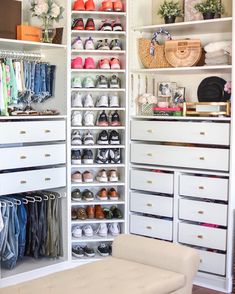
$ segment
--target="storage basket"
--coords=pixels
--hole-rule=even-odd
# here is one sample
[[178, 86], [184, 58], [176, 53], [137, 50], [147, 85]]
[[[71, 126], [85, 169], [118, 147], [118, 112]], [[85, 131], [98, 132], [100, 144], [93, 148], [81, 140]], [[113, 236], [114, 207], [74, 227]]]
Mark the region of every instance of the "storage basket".
[[139, 111], [139, 115], [148, 116], [153, 116], [154, 112], [153, 109], [155, 105], [156, 104], [151, 103], [141, 104], [140, 103], [138, 104], [139, 108], [138, 106]]
[[166, 41], [165, 46], [165, 56], [168, 62], [174, 67], [190, 67], [195, 65], [199, 62], [202, 53], [201, 42], [200, 40], [169, 40], [171, 41]]

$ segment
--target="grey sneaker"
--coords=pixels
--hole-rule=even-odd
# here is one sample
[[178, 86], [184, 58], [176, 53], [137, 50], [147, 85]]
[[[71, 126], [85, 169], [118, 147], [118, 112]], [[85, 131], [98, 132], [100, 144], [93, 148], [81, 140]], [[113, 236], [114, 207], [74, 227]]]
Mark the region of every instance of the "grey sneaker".
[[72, 191], [71, 196], [72, 200], [75, 201], [81, 201], [82, 197], [81, 193], [79, 189], [76, 189]]
[[73, 145], [82, 145], [82, 140], [81, 136], [80, 131], [76, 130], [73, 130], [72, 134], [71, 143]]
[[93, 78], [89, 76], [87, 76], [83, 81], [83, 87], [86, 88], [95, 88], [95, 83]]
[[85, 135], [83, 139], [84, 146], [85, 145], [94, 145], [94, 137], [93, 135], [89, 130]]
[[97, 77], [96, 83], [96, 87], [99, 88], [108, 88], [108, 81], [107, 77], [106, 77], [102, 75], [101, 75]]
[[110, 88], [120, 88], [121, 86], [121, 81], [119, 77], [115, 75], [112, 75], [111, 79], [110, 77], [110, 81], [109, 85], [110, 83]]

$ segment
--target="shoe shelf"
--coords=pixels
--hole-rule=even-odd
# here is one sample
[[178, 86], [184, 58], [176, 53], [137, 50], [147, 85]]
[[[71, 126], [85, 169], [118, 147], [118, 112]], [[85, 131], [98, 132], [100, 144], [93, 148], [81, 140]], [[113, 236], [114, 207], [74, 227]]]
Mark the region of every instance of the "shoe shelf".
[[71, 50], [71, 53], [74, 54], [87, 54], [98, 55], [102, 54], [107, 55], [121, 55], [126, 54], [126, 50], [87, 50], [83, 49], [85, 50]]
[[126, 92], [126, 89], [124, 88], [111, 88], [113, 89], [109, 88], [72, 88], [71, 91], [74, 92], [74, 91], [79, 92]]
[[105, 73], [109, 74], [112, 73], [123, 73], [127, 72], [123, 69], [71, 69], [71, 72], [76, 73], [96, 73], [94, 74]]
[[86, 17], [99, 17], [104, 18], [105, 16], [116, 17], [124, 17], [126, 16], [126, 12], [122, 12], [108, 11], [79, 11], [73, 10], [72, 12], [72, 16], [77, 17], [75, 16], [80, 16], [82, 15]]
[[[103, 187], [103, 186], [105, 187], [110, 186], [108, 187], [112, 186], [110, 187], [117, 186], [123, 186], [126, 184], [123, 182], [97, 182], [83, 183], [85, 182], [80, 183], [72, 182], [71, 186], [74, 187]], [[98, 202], [98, 204], [101, 204], [101, 201], [97, 199], [98, 200], [94, 202]], [[81, 204], [81, 201], [79, 201], [78, 204]], [[86, 200], [84, 203], [88, 203]], [[114, 201], [110, 201], [115, 203], [117, 203]], [[76, 203], [75, 201], [74, 203]]]
[[74, 126], [70, 129], [75, 130], [73, 129], [77, 130], [75, 129], [86, 130], [105, 130], [103, 129], [110, 130], [125, 130], [125, 126], [110, 126], [106, 127], [96, 126], [78, 126], [76, 127]]
[[111, 111], [117, 110], [120, 111], [125, 111], [125, 108], [123, 107], [72, 107], [71, 110], [74, 111], [74, 110], [87, 111], [87, 110], [90, 111], [104, 111], [102, 110]]
[[76, 165], [72, 164], [71, 167], [74, 168], [80, 168], [78, 167], [85, 168], [108, 168], [121, 167], [125, 167], [125, 164], [82, 164], [78, 165], [78, 164]]
[[77, 219], [79, 220], [72, 220], [71, 223], [72, 225], [81, 224], [91, 224], [108, 223], [123, 223], [126, 221], [123, 219], [91, 219], [81, 220]]
[[101, 31], [93, 30], [95, 31], [85, 30], [73, 30], [72, 29], [71, 34], [76, 36], [77, 35], [89, 36], [93, 35], [104, 36], [116, 37], [115, 36], [119, 37], [122, 36], [126, 36], [126, 32], [124, 31]]
[[71, 147], [72, 151], [74, 149], [101, 149], [105, 148], [112, 149], [116, 148], [121, 149], [125, 148], [125, 145], [112, 145], [106, 144], [108, 145], [72, 145]]
[[73, 243], [88, 242], [100, 242], [98, 241], [105, 242], [109, 242], [114, 240], [114, 236], [110, 235], [108, 235], [104, 237], [98, 236], [99, 235], [95, 235], [91, 237], [89, 237], [83, 236], [79, 238], [72, 237], [72, 241]]
[[92, 262], [99, 261], [107, 257], [104, 257], [100, 256], [98, 252], [97, 252], [95, 256], [93, 257], [83, 257], [81, 258], [72, 256], [72, 261], [77, 263], [78, 262], [80, 261], [82, 264]]
[[[123, 200], [108, 200], [104, 201], [96, 199], [97, 200], [89, 201], [72, 201], [72, 206], [76, 206], [93, 205], [116, 205], [125, 204], [125, 201]], [[112, 186], [118, 186], [116, 185], [109, 185]], [[104, 186], [103, 184], [102, 186]], [[105, 186], [107, 186], [106, 184]], [[124, 183], [123, 184], [124, 186]]]

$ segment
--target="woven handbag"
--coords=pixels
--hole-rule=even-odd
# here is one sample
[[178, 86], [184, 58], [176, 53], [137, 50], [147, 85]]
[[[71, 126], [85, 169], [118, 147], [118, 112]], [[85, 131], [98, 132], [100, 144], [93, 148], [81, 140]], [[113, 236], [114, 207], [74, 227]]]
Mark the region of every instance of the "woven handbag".
[[154, 34], [152, 40], [141, 38], [138, 41], [138, 50], [140, 59], [145, 68], [162, 68], [171, 67], [165, 56], [165, 45], [161, 45], [157, 43], [157, 38], [159, 34], [167, 34], [168, 39], [171, 39], [170, 34], [165, 31], [161, 30], [155, 33]]

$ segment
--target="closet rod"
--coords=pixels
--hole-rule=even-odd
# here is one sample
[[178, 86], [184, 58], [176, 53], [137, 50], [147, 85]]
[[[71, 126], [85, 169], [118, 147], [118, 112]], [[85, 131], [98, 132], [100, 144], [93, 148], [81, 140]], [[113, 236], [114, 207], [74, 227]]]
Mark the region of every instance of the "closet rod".
[[0, 57], [3, 58], [21, 59], [25, 59], [36, 60], [34, 61], [40, 60], [43, 56], [42, 54], [38, 53], [32, 53], [25, 51], [14, 51], [4, 50], [0, 50]]

